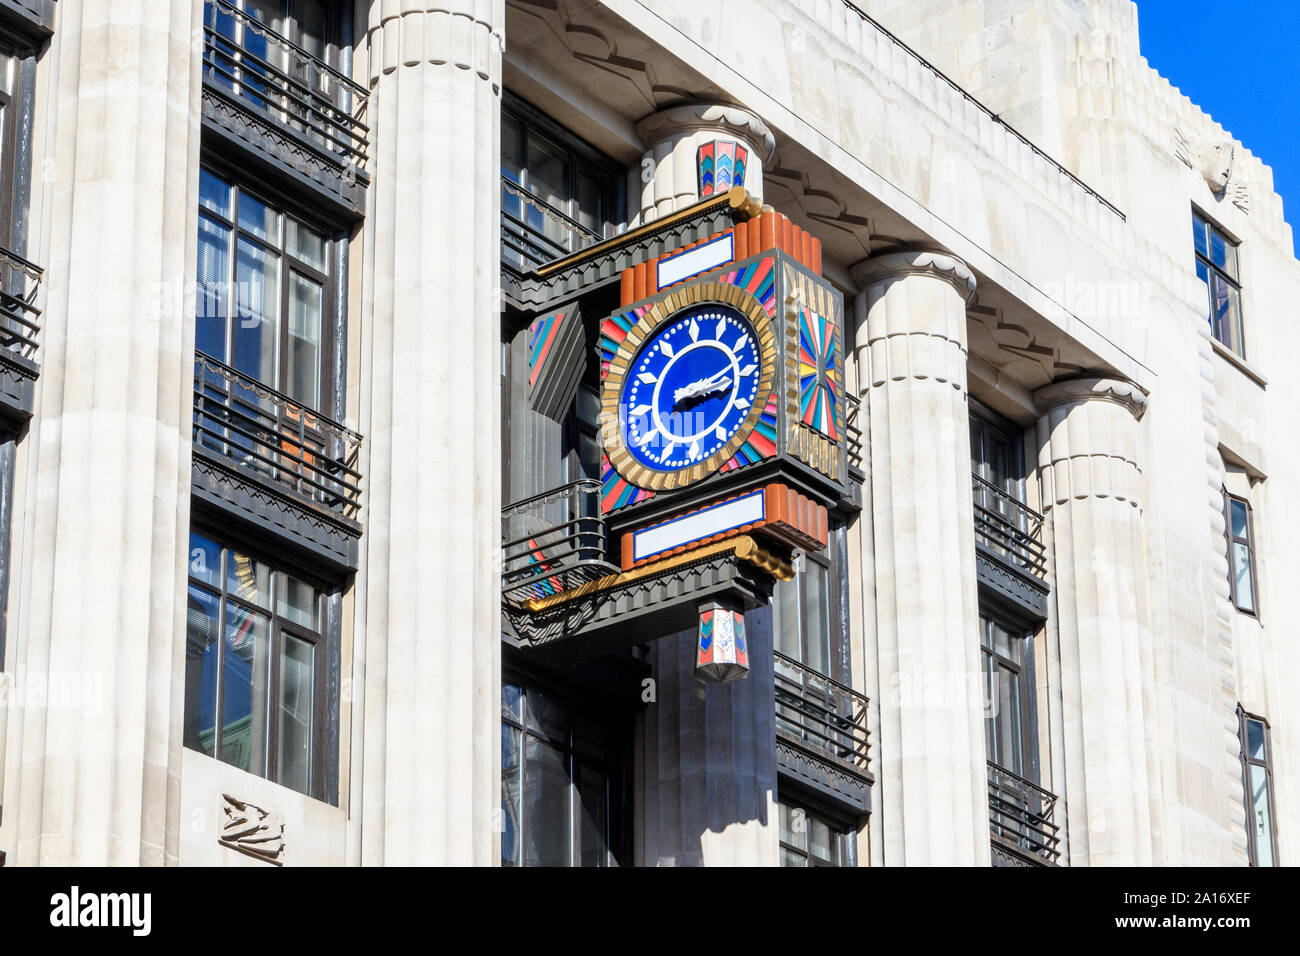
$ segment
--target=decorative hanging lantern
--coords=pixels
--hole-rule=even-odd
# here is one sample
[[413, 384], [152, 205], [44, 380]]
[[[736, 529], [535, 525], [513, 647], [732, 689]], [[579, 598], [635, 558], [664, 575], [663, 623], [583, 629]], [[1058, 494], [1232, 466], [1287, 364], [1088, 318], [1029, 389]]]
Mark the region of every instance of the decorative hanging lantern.
[[707, 683], [720, 683], [746, 678], [749, 669], [743, 612], [716, 602], [700, 604], [695, 677]]

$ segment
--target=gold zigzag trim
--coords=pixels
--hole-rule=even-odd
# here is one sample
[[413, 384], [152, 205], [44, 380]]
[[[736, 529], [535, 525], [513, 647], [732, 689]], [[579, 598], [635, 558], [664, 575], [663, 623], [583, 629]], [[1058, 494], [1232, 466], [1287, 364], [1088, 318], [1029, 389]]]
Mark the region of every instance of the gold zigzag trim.
[[750, 535], [742, 535], [621, 573], [607, 576], [546, 598], [536, 598], [525, 601], [522, 608], [531, 613], [537, 613], [577, 599], [613, 589], [640, 579], [653, 576], [718, 555], [734, 552], [736, 558], [745, 561], [783, 581], [793, 579], [794, 567], [787, 561], [763, 547]]

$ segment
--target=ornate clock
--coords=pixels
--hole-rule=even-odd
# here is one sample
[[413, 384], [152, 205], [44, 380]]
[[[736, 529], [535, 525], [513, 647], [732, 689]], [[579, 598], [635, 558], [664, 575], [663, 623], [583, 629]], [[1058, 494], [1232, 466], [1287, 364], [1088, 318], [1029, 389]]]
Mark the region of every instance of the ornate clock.
[[776, 363], [775, 341], [768, 313], [754, 297], [731, 285], [707, 283], [671, 295], [648, 310], [627, 336], [610, 364], [602, 398], [607, 421], [618, 425], [604, 429], [605, 449], [612, 464], [626, 479], [639, 487], [654, 490], [676, 489], [714, 473], [732, 457], [754, 429], [771, 395]]

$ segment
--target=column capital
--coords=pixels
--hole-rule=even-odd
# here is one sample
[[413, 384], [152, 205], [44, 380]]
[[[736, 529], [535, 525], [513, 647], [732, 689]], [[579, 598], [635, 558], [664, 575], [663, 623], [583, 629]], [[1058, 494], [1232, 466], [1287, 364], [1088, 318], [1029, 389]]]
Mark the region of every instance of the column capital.
[[774, 156], [776, 145], [774, 135], [760, 117], [743, 107], [713, 103], [692, 103], [673, 106], [648, 115], [636, 123], [636, 132], [648, 148], [674, 137], [703, 130], [715, 130], [738, 138], [753, 149], [764, 165], [770, 164]]
[[1140, 420], [1147, 409], [1148, 400], [1145, 392], [1135, 384], [1122, 379], [1102, 377], [1083, 377], [1054, 382], [1035, 391], [1033, 397], [1040, 414], [1046, 414], [1057, 407], [1092, 401], [1103, 401], [1113, 403], [1125, 408], [1132, 414], [1135, 420]]
[[862, 260], [851, 267], [849, 274], [862, 291], [871, 286], [893, 279], [916, 275], [936, 278], [949, 282], [968, 304], [975, 299], [976, 281], [973, 271], [964, 261], [952, 254], [940, 250], [914, 249], [892, 252]]

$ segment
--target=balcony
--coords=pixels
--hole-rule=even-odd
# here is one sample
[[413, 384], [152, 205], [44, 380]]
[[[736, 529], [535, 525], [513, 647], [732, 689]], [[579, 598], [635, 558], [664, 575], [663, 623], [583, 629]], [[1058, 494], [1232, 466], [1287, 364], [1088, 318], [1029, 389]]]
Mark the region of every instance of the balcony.
[[203, 353], [196, 353], [193, 419], [194, 488], [196, 496], [237, 519], [284, 538], [287, 545], [301, 549], [345, 572], [355, 570], [361, 493], [359, 465], [360, 435]]
[[1013, 605], [1013, 609], [1032, 619], [1045, 619], [1048, 588], [1044, 580], [1046, 569], [1045, 548], [1043, 542], [1043, 516], [993, 484], [973, 474], [974, 529], [977, 557], [977, 577], [993, 596]]
[[57, 7], [56, 0], [0, 0], [0, 26], [12, 30], [29, 43], [37, 47], [54, 32]]
[[504, 265], [521, 274], [603, 240], [600, 234], [584, 226], [506, 176], [502, 174], [501, 231], [501, 258]]
[[1059, 858], [1059, 827], [1051, 820], [1058, 797], [1025, 779], [990, 762], [988, 770], [991, 840], [995, 865], [1018, 866], [1053, 866]]
[[774, 667], [778, 764], [782, 772], [827, 797], [860, 813], [868, 813], [871, 777], [868, 771], [869, 741], [867, 725], [868, 699], [845, 685], [805, 667], [800, 662], [774, 651]]
[[618, 573], [618, 568], [607, 560], [608, 546], [605, 523], [600, 513], [601, 481], [594, 479], [583, 479], [508, 505], [503, 509], [502, 600], [511, 608], [522, 608], [527, 601], [546, 599], [594, 580]]
[[35, 300], [43, 274], [42, 268], [0, 246], [0, 414], [12, 423], [20, 423], [31, 416], [34, 397], [34, 385], [39, 372], [37, 359], [40, 309], [36, 307]]
[[273, 175], [303, 186], [356, 219], [363, 215], [369, 129], [364, 121], [369, 92], [338, 70], [225, 0], [205, 0], [202, 110], [205, 130], [241, 149]]
[[864, 461], [863, 462], [864, 444], [860, 420], [861, 404], [859, 399], [845, 391], [845, 433], [847, 456], [847, 465], [850, 476], [855, 482], [860, 483], [865, 480]]

